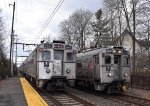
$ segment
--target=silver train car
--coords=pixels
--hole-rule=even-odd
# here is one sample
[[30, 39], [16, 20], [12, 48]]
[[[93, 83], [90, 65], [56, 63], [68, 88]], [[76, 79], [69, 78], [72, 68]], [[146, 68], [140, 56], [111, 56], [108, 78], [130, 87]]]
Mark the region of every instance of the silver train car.
[[121, 93], [125, 91], [126, 90], [126, 86], [131, 80], [131, 69], [130, 56], [128, 51], [127, 51], [122, 47], [114, 47], [112, 48], [99, 48], [87, 51], [77, 54], [77, 60], [76, 79], [76, 84], [80, 84], [85, 86], [89, 86], [93, 85], [95, 90], [101, 91], [105, 91], [108, 93]]
[[76, 66], [76, 51], [73, 46], [67, 45], [66, 45], [64, 41], [53, 41], [53, 43], [43, 43], [37, 46], [33, 52], [29, 55], [19, 68], [20, 71], [29, 79], [33, 82], [39, 87], [42, 87], [47, 86], [50, 88], [64, 88], [64, 86], [66, 83], [70, 85], [70, 86], [74, 86], [75, 81], [76, 77], [76, 72], [75, 74]]

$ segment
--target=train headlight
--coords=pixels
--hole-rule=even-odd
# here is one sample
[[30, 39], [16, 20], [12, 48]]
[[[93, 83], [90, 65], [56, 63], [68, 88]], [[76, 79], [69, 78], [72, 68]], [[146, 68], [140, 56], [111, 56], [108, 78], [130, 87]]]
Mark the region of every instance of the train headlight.
[[118, 51], [115, 50], [112, 52], [116, 53]]
[[111, 77], [112, 77], [112, 73], [108, 73], [108, 76]]
[[46, 71], [46, 73], [50, 73], [50, 69], [47, 68]]
[[67, 68], [66, 73], [70, 73], [70, 69], [68, 69]]
[[125, 77], [127, 77], [127, 74], [124, 74]]
[[121, 53], [123, 51], [118, 51], [118, 53]]

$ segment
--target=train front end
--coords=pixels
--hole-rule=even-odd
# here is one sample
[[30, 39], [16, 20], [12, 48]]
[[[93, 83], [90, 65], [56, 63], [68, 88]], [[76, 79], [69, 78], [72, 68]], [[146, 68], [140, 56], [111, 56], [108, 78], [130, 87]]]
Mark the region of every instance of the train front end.
[[122, 47], [114, 47], [110, 49], [106, 49], [106, 53], [102, 53], [102, 57], [104, 57], [104, 61], [105, 67], [101, 67], [104, 68], [101, 70], [106, 70], [106, 73], [102, 75], [105, 75], [101, 77], [103, 77], [103, 83], [109, 83], [107, 87], [106, 88], [108, 89], [106, 89], [108, 93], [120, 93], [126, 91], [126, 84], [131, 82], [131, 71], [130, 56], [128, 51], [127, 51]]
[[[72, 66], [75, 66], [75, 54], [74, 56], [72, 48], [68, 49], [70, 48], [67, 49], [69, 51], [66, 51], [66, 48], [65, 42], [55, 41], [51, 44], [44, 44], [38, 49], [38, 53], [39, 57], [37, 63], [38, 64], [37, 67], [39, 71], [38, 76], [39, 81], [37, 82], [39, 83], [38, 85], [42, 87], [45, 87], [49, 89], [64, 89], [64, 85], [65, 86], [68, 79], [74, 79], [75, 81], [75, 67]], [[71, 64], [66, 65], [68, 57], [70, 59], [69, 63]], [[71, 45], [70, 47], [72, 47]]]

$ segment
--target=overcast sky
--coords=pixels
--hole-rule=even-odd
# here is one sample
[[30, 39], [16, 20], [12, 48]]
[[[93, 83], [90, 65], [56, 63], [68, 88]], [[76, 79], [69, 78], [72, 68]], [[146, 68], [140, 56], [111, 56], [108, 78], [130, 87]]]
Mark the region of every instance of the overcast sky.
[[[59, 2], [63, 0], [15, 0], [16, 4], [15, 19], [15, 25], [14, 23], [15, 28], [14, 29], [18, 39], [18, 42], [31, 43], [33, 43], [33, 41], [46, 21]], [[99, 9], [102, 8], [103, 4], [102, 0], [64, 0], [64, 1], [61, 6], [48, 25], [44, 31], [40, 36], [36, 43], [40, 43], [39, 42], [44, 36], [51, 35], [51, 39], [56, 38], [58, 38], [59, 34], [59, 23], [65, 19], [67, 19], [75, 10], [80, 9], [87, 9], [93, 11], [91, 12], [95, 12]], [[6, 20], [5, 24], [7, 29], [5, 30], [10, 31], [11, 29], [10, 30], [11, 27], [12, 11], [13, 7], [11, 5], [9, 8], [9, 4], [13, 4], [14, 1], [12, 0], [0, 0], [0, 8], [1, 8], [3, 12], [3, 16], [4, 20]], [[19, 46], [19, 51], [18, 55], [23, 55], [23, 52], [21, 52], [22, 46]], [[6, 41], [10, 41], [9, 39]], [[7, 45], [9, 46], [9, 42]]]

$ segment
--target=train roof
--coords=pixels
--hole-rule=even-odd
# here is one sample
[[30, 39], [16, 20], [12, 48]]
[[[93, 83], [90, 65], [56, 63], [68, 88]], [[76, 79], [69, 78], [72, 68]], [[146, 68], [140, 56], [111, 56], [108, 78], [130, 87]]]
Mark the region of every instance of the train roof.
[[126, 50], [121, 46], [114, 46], [112, 47], [104, 47], [96, 48], [88, 50], [82, 52], [77, 54], [78, 57], [90, 55], [95, 55], [100, 53], [103, 52], [103, 53], [107, 51], [108, 49], [108, 52], [112, 51], [114, 49], [123, 49], [124, 52], [127, 52], [127, 50]]
[[48, 43], [42, 43], [38, 45], [37, 46], [30, 54], [27, 58], [26, 58], [20, 66], [24, 64], [23, 63], [25, 63], [32, 53], [34, 53], [37, 48], [43, 48], [50, 47], [51, 49], [52, 45], [52, 44], [56, 43], [54, 44], [63, 44], [67, 46], [71, 46], [73, 45], [69, 45], [65, 44], [65, 41], [61, 41], [55, 40], [51, 43], [46, 42]]
[[109, 48], [96, 48], [94, 49], [93, 49], [85, 51], [82, 52], [77, 54], [78, 57], [79, 55], [79, 57], [81, 56], [92, 55], [90, 54], [94, 55], [98, 54], [106, 50], [107, 49]]

